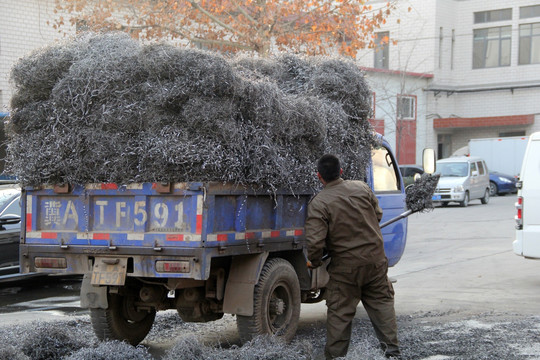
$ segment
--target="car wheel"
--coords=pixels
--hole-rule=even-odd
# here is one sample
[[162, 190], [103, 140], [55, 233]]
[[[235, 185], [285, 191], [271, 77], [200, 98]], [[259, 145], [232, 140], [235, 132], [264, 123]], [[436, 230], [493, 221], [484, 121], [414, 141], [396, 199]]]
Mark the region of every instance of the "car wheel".
[[494, 196], [497, 195], [498, 189], [497, 185], [493, 182], [490, 182], [489, 189], [489, 194], [490, 196]]
[[464, 200], [460, 202], [460, 206], [463, 207], [467, 207], [469, 203], [469, 194], [467, 191], [465, 194]]
[[481, 203], [484, 204], [488, 204], [490, 196], [490, 189], [486, 189], [485, 192], [484, 196], [485, 197], [481, 198]]

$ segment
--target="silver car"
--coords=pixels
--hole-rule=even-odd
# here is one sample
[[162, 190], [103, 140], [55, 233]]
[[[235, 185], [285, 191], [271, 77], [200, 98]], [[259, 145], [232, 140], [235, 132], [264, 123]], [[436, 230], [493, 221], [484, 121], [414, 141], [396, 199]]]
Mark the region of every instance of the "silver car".
[[478, 157], [471, 157], [461, 156], [438, 160], [436, 164], [437, 173], [441, 175], [437, 187], [433, 196], [433, 201], [441, 202], [444, 207], [451, 202], [458, 202], [462, 207], [466, 207], [472, 199], [479, 199], [483, 205], [489, 203], [490, 192], [489, 173], [484, 160]]

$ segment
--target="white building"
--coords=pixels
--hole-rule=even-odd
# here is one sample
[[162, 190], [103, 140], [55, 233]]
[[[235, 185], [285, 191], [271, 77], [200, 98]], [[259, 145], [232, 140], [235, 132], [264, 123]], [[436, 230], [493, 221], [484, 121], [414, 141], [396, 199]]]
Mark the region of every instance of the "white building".
[[[467, 144], [469, 139], [475, 138], [528, 135], [540, 129], [540, 2], [536, 0], [399, 0], [396, 9], [378, 33], [378, 38], [389, 37], [391, 42], [378, 51], [364, 49], [358, 56], [360, 64], [368, 69], [368, 76], [371, 80], [375, 93], [377, 119], [381, 113], [380, 109], [388, 109], [397, 104], [401, 96], [409, 99], [400, 102], [404, 107], [401, 113], [410, 115], [408, 119], [394, 111], [393, 116], [384, 116], [385, 133], [396, 145], [414, 147], [416, 163], [420, 162], [421, 149], [425, 147], [436, 147], [439, 158], [450, 156], [454, 151]], [[412, 144], [409, 139], [399, 139], [394, 125], [402, 120], [416, 122], [405, 127], [411, 129], [416, 128], [416, 144]], [[386, 82], [385, 88], [399, 89], [387, 104], [381, 104], [380, 88], [376, 84]], [[411, 114], [409, 110], [415, 98], [409, 95], [416, 96], [417, 113]], [[394, 75], [394, 83], [389, 85], [386, 79], [391, 73], [403, 75]], [[422, 92], [410, 92], [423, 84]], [[385, 3], [381, 1], [371, 1], [375, 5]], [[410, 153], [412, 149], [405, 149], [401, 153]], [[401, 162], [409, 162], [410, 158], [402, 158]], [[411, 85], [404, 88], [402, 84]]]
[[[9, 0], [0, 0], [0, 11], [3, 21], [0, 22], [0, 122], [8, 115], [10, 99], [12, 91], [9, 81], [9, 75], [11, 68], [18, 59], [26, 55], [33, 50], [45, 46], [58, 39], [62, 38], [58, 31], [47, 24], [47, 21], [53, 18], [54, 12], [54, 0], [27, 0], [23, 1]], [[5, 147], [0, 145], [0, 174], [4, 168], [3, 160], [5, 156]], [[5, 141], [3, 126], [0, 126], [0, 142], [2, 145]]]
[[54, 0], [27, 0], [23, 1], [9, 0], [2, 0], [0, 3], [0, 13], [3, 19], [0, 23], [0, 114], [5, 114], [7, 113], [11, 95], [11, 87], [9, 83], [9, 73], [11, 68], [18, 59], [28, 54], [33, 50], [43, 47], [64, 37], [47, 22], [54, 18]]

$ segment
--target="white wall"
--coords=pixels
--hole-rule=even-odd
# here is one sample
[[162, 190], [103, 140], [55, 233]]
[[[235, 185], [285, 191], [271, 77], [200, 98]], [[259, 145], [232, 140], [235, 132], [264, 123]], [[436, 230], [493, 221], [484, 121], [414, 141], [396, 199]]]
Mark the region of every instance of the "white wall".
[[[398, 8], [392, 11], [385, 24], [375, 32], [390, 31], [390, 40], [396, 40], [398, 44], [389, 43], [389, 68], [391, 69], [423, 73], [432, 73], [435, 65], [435, 47], [437, 34], [435, 34], [435, 20], [434, 15], [436, 2], [433, 0], [402, 0], [398, 2]], [[358, 52], [357, 58], [361, 66], [368, 67], [374, 67], [374, 49], [366, 49]], [[375, 1], [368, 2], [373, 5], [375, 9], [383, 6], [387, 2]]]
[[37, 48], [43, 47], [63, 37], [60, 33], [46, 22], [54, 19], [54, 0], [0, 0], [0, 13], [2, 16], [2, 21], [0, 21], [0, 112], [7, 112], [12, 90], [9, 83], [9, 74], [12, 67], [18, 59], [26, 55]]
[[[469, 88], [497, 84], [527, 82], [534, 79], [539, 80], [540, 76], [540, 64], [528, 65], [518, 65], [519, 24], [535, 22], [540, 22], [539, 18], [519, 20], [519, 7], [539, 4], [538, 0], [492, 0], [488, 1], [478, 0], [457, 1], [453, 0], [437, 0], [441, 6], [437, 10], [438, 26], [455, 26], [455, 48], [454, 69], [450, 70], [446, 65], [444, 71], [436, 74], [434, 85], [447, 85], [462, 88]], [[481, 69], [472, 69], [473, 51], [473, 30], [478, 29], [503, 26], [512, 26], [511, 56], [511, 66]], [[474, 12], [499, 9], [512, 8], [512, 20], [474, 24]], [[446, 41], [445, 52], [449, 53], [451, 41]], [[455, 16], [453, 23], [447, 19], [449, 13]], [[451, 34], [451, 28], [447, 34]]]

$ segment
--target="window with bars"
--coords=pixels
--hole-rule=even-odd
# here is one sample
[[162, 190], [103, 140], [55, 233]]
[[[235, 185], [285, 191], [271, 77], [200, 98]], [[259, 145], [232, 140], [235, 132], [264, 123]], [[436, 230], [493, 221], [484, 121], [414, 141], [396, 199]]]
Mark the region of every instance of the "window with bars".
[[416, 97], [413, 96], [399, 95], [397, 101], [397, 118], [403, 120], [412, 119], [416, 119]]

